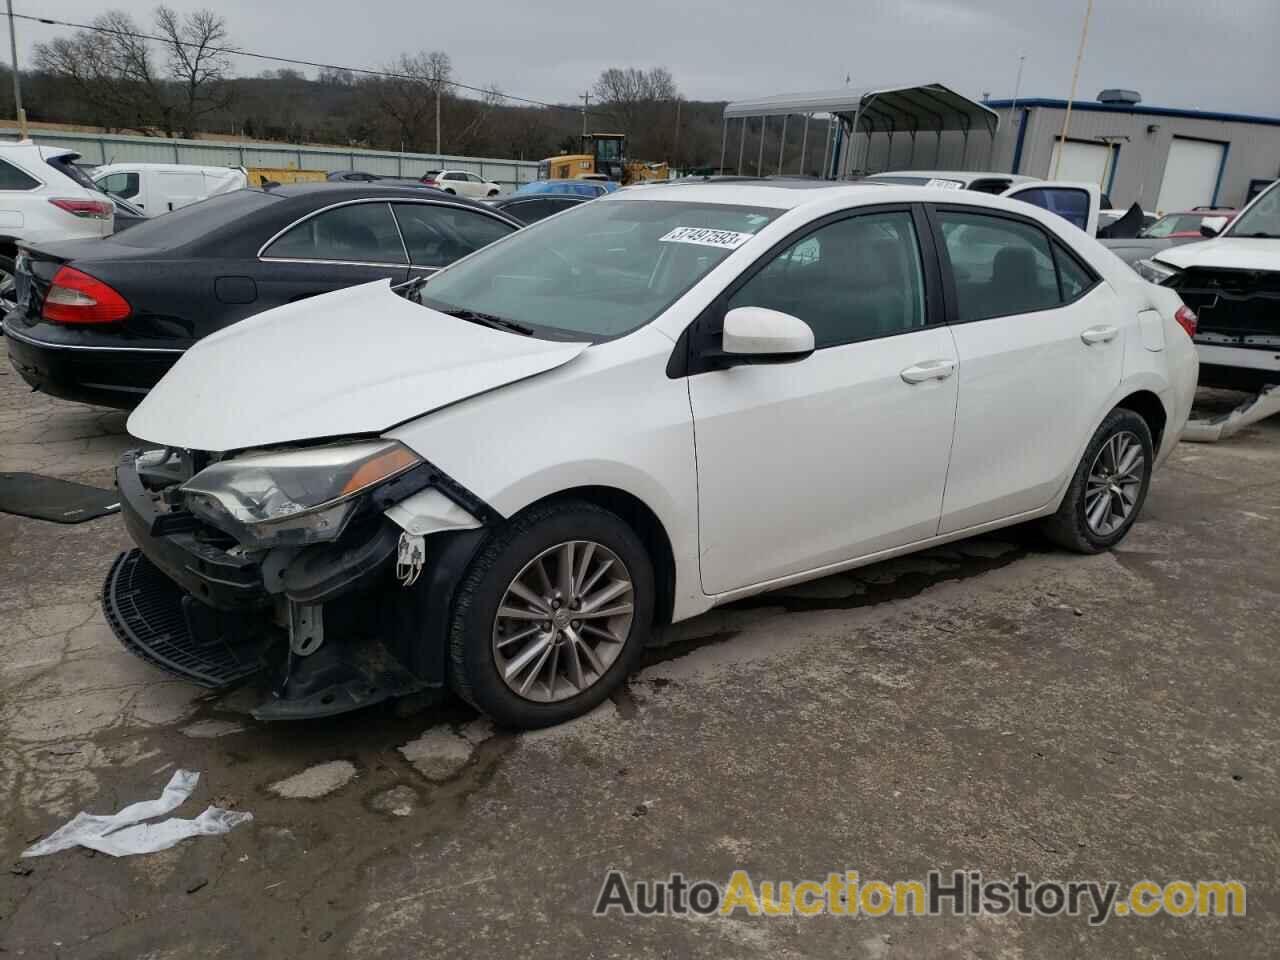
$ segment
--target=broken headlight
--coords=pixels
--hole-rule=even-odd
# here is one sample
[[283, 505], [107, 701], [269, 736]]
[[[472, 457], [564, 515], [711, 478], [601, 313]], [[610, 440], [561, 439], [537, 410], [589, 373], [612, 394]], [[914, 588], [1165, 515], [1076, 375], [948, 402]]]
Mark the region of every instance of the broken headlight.
[[300, 545], [335, 539], [341, 533], [356, 506], [358, 495], [420, 464], [422, 459], [397, 441], [370, 441], [311, 448], [253, 453], [209, 465], [181, 487], [187, 509], [248, 547]]
[[1166, 285], [1169, 280], [1178, 275], [1181, 271], [1153, 259], [1143, 259], [1135, 262], [1132, 267], [1140, 276], [1152, 283], [1159, 285]]

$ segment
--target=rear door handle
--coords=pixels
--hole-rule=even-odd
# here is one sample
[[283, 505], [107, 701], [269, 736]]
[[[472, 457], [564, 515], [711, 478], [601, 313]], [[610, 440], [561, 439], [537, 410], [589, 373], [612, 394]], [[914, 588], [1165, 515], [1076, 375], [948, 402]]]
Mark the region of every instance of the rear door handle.
[[956, 361], [949, 359], [935, 359], [916, 364], [901, 371], [900, 376], [907, 384], [915, 384], [933, 380], [944, 380], [951, 376], [955, 369]]
[[1117, 327], [1109, 325], [1100, 325], [1085, 329], [1080, 335], [1082, 341], [1087, 345], [1092, 345], [1098, 343], [1109, 342], [1117, 337], [1119, 331]]

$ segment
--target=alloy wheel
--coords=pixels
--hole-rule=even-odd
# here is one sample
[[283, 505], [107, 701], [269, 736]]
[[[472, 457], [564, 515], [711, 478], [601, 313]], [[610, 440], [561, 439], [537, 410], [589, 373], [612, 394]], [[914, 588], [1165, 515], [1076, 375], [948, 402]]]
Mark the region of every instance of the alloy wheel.
[[0, 268], [0, 317], [16, 309], [17, 305], [16, 280], [12, 273]]
[[519, 696], [537, 702], [558, 702], [582, 693], [600, 680], [623, 651], [634, 619], [634, 587], [629, 569], [615, 553], [595, 541], [567, 541], [547, 549], [525, 565], [505, 590], [494, 621], [492, 640], [493, 660], [505, 685]]
[[1123, 430], [1111, 436], [1103, 446], [1094, 461], [1087, 478], [1084, 501], [1085, 519], [1091, 531], [1097, 536], [1107, 537], [1113, 534], [1127, 522], [1136, 507], [1144, 478], [1145, 456], [1141, 442], [1135, 433]]

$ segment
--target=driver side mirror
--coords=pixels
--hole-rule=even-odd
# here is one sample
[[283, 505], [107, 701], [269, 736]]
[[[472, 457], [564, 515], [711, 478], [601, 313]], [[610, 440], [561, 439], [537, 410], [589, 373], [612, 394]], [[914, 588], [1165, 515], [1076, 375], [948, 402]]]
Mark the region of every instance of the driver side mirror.
[[1199, 230], [1201, 235], [1208, 238], [1214, 237], [1220, 234], [1228, 222], [1228, 217], [1206, 217], [1202, 218]]
[[788, 363], [803, 360], [815, 351], [814, 331], [802, 319], [789, 314], [763, 307], [740, 307], [728, 311], [724, 320], [720, 365]]

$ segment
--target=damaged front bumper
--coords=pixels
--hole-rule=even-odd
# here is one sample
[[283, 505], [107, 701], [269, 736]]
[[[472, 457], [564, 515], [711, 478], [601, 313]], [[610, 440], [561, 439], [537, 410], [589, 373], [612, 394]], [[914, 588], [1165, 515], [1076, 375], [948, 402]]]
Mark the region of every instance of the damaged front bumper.
[[337, 540], [304, 547], [251, 551], [182, 509], [137, 468], [140, 451], [130, 451], [116, 468], [123, 520], [137, 548], [118, 556], [103, 585], [103, 608], [113, 632], [130, 652], [165, 670], [206, 687], [223, 688], [256, 681], [264, 696], [252, 713], [261, 719], [294, 719], [332, 715], [410, 693], [444, 686], [444, 644], [453, 587], [485, 532], [479, 520], [435, 533], [422, 574], [407, 589], [396, 576], [396, 551], [402, 535], [416, 518], [405, 499], [439, 490], [454, 503], [469, 496], [429, 464], [368, 504]]
[[1198, 327], [1194, 339], [1200, 354], [1200, 385], [1256, 392], [1280, 381], [1280, 271], [1193, 267], [1177, 275], [1168, 284], [1198, 316]]

